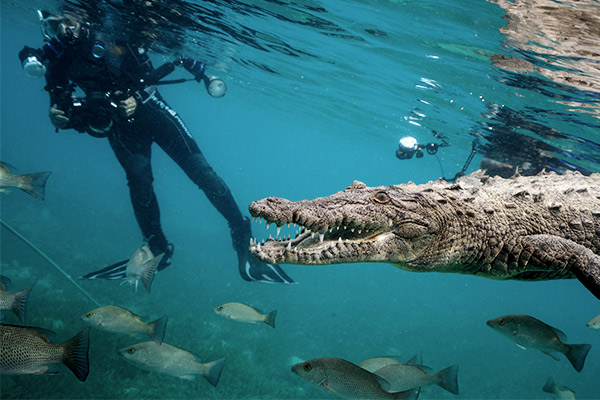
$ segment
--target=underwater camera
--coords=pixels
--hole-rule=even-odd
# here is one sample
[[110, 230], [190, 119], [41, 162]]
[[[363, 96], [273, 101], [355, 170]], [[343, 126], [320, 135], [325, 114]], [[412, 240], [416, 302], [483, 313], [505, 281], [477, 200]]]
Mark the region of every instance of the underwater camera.
[[430, 155], [435, 155], [437, 152], [440, 145], [433, 143], [428, 143], [424, 145], [419, 144], [415, 138], [411, 136], [405, 136], [400, 139], [396, 153], [396, 157], [403, 160], [411, 159], [415, 154], [417, 158], [422, 158], [424, 154], [423, 149]]
[[80, 132], [86, 132], [95, 137], [104, 137], [113, 125], [113, 121], [117, 116], [118, 106], [118, 102], [122, 100], [122, 96], [117, 96], [109, 92], [92, 92], [87, 94], [86, 97], [72, 97], [70, 92], [65, 92], [58, 95], [56, 107], [64, 111], [69, 119], [69, 128], [74, 129]]

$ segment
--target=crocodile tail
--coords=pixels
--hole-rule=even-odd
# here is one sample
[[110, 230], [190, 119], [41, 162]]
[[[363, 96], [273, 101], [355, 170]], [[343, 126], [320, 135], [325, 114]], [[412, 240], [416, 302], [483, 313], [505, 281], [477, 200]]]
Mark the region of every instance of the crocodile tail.
[[567, 347], [565, 354], [567, 358], [571, 363], [577, 372], [579, 372], [583, 369], [585, 360], [591, 348], [591, 344], [579, 344], [575, 345], [566, 345]]

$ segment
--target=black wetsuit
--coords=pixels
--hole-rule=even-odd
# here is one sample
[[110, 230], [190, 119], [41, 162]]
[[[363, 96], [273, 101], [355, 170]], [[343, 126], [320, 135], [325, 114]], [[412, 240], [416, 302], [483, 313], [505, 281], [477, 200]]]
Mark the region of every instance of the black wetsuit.
[[[168, 242], [162, 230], [159, 208], [153, 186], [153, 177], [151, 165], [151, 146], [155, 142], [174, 160], [197, 186], [203, 190], [213, 205], [229, 221], [234, 247], [238, 254], [240, 273], [244, 279], [289, 283], [293, 282], [279, 267], [261, 263], [250, 257], [247, 251], [251, 235], [249, 221], [243, 217], [228, 187], [209, 165], [183, 121], [169, 106], [154, 87], [141, 88], [139, 82], [146, 74], [154, 70], [148, 56], [143, 48], [117, 41], [105, 35], [94, 34], [84, 30], [80, 38], [70, 43], [58, 58], [47, 67], [46, 79], [52, 105], [64, 111], [66, 107], [62, 103], [69, 99], [74, 85], [81, 88], [89, 99], [100, 98], [105, 100], [87, 103], [88, 111], [82, 106], [79, 114], [88, 114], [89, 118], [73, 118], [69, 127], [95, 135], [101, 134], [106, 136], [119, 162], [125, 171], [135, 215], [145, 240], [154, 254], [159, 254], [167, 250]], [[122, 100], [132, 94], [137, 100], [137, 106], [134, 114], [129, 118], [119, 116], [114, 107], [104, 93], [120, 93]], [[111, 127], [101, 132], [107, 125]]]

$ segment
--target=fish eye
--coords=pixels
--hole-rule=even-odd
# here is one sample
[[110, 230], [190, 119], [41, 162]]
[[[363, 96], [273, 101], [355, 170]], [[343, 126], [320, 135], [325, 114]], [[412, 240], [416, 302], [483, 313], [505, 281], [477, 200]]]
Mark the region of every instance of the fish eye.
[[505, 322], [504, 319], [500, 318], [499, 320], [498, 318], [498, 324], [502, 326], [502, 324], [503, 326]]
[[223, 310], [223, 306], [218, 306], [220, 307], [217, 307], [218, 312], [219, 311]]
[[371, 198], [376, 202], [381, 204], [385, 204], [387, 203], [391, 200], [388, 194], [384, 192], [378, 192]]
[[92, 312], [88, 312], [86, 315], [87, 318], [91, 318], [93, 314]]
[[130, 347], [128, 350], [128, 352], [132, 354], [135, 353], [135, 349], [134, 347]]
[[309, 371], [313, 368], [312, 367], [310, 363], [306, 363], [303, 365], [303, 369], [308, 372]]

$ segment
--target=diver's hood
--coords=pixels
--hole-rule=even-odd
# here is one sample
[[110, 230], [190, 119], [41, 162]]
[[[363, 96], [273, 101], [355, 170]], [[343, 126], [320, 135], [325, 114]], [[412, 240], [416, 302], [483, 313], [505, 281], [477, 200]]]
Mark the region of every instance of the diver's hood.
[[45, 41], [48, 41], [58, 34], [59, 30], [60, 23], [63, 21], [63, 17], [56, 14], [51, 13], [45, 10], [37, 10], [39, 20], [42, 33]]

